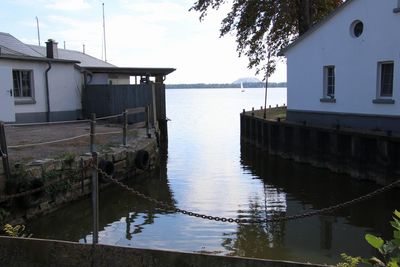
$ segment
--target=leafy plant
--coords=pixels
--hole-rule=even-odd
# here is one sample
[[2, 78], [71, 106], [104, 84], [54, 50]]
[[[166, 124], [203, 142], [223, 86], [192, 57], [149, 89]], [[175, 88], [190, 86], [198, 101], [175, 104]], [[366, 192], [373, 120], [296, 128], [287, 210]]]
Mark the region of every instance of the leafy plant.
[[357, 267], [359, 263], [363, 262], [361, 257], [353, 257], [348, 255], [344, 253], [342, 253], [341, 256], [344, 261], [338, 264], [337, 263], [337, 267]]
[[28, 234], [24, 233], [25, 229], [25, 225], [19, 225], [13, 226], [9, 224], [7, 224], [3, 227], [3, 231], [9, 236], [14, 237], [21, 237], [28, 238], [32, 236], [32, 234]]
[[74, 161], [75, 161], [75, 156], [76, 158], [75, 154], [74, 154], [70, 152], [66, 152], [63, 156], [62, 159], [65, 163], [66, 164], [69, 166], [71, 166]]
[[341, 254], [341, 255], [345, 262], [339, 264], [336, 266], [343, 267], [356, 267], [360, 263], [364, 263], [369, 264], [374, 266], [391, 267], [399, 267], [400, 259], [400, 212], [395, 209], [394, 214], [393, 221], [390, 222], [394, 229], [393, 234], [393, 240], [386, 241], [381, 238], [371, 234], [366, 234], [365, 237], [366, 241], [380, 253], [381, 258], [374, 257], [367, 259], [363, 259], [359, 257], [352, 257], [345, 254]]
[[385, 241], [380, 237], [375, 236], [371, 234], [367, 234], [365, 237], [366, 240], [370, 245], [378, 250], [382, 257], [381, 259], [375, 258], [372, 258], [368, 261], [374, 265], [393, 267], [398, 267], [400, 262], [400, 212], [396, 210], [394, 213], [393, 221], [390, 222], [394, 229], [393, 234], [393, 240]]

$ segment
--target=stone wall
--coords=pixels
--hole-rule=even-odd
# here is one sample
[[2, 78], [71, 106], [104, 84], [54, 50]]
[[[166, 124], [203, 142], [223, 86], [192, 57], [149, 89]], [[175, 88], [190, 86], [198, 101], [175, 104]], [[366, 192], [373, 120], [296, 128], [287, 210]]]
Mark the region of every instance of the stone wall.
[[284, 158], [291, 159], [299, 162], [308, 163], [317, 167], [327, 168], [335, 172], [348, 174], [356, 178], [372, 180], [379, 184], [385, 185], [398, 180], [400, 176], [400, 136], [390, 132], [380, 132], [364, 131], [353, 129], [338, 127], [321, 127], [279, 120], [267, 120], [256, 117], [250, 113], [243, 113], [241, 116], [241, 137], [242, 141], [249, 143], [274, 155], [278, 155]]
[[102, 245], [92, 245], [50, 240], [31, 239], [0, 237], [0, 266], [19, 267], [28, 266], [33, 267], [40, 266], [79, 267], [94, 266], [96, 267], [109, 266], [159, 267], [209, 267], [213, 266], [226, 267], [302, 267], [318, 266], [319, 265], [281, 261], [260, 260], [243, 258], [217, 256], [200, 254], [144, 249], [140, 249]]
[[[7, 183], [1, 192], [2, 196], [16, 194], [25, 191], [45, 186], [43, 190], [29, 195], [14, 198], [0, 202], [1, 215], [0, 223], [21, 223], [36, 216], [51, 212], [72, 201], [83, 197], [91, 193], [91, 180], [92, 178], [91, 155], [85, 155], [73, 158], [36, 160], [24, 165], [17, 165], [13, 171], [13, 176], [9, 181], [5, 181], [4, 176], [1, 180], [3, 184]], [[106, 151], [98, 154], [98, 161], [106, 161], [110, 163], [114, 166], [114, 177], [120, 180], [127, 178], [132, 173], [139, 174], [148, 170], [141, 170], [137, 165], [136, 159], [138, 152], [144, 150], [148, 152], [150, 157], [148, 169], [152, 169], [157, 164], [158, 158], [158, 148], [155, 138], [149, 138], [138, 143], [134, 146], [118, 147], [111, 147]], [[100, 185], [100, 189], [111, 184], [99, 174]], [[8, 214], [5, 219], [4, 211]]]

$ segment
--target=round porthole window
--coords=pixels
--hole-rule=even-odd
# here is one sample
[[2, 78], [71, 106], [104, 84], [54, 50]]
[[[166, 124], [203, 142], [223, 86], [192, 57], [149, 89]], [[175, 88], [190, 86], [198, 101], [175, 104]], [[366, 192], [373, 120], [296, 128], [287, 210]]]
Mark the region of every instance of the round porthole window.
[[357, 38], [361, 36], [363, 32], [364, 28], [364, 26], [363, 22], [362, 22], [358, 20], [357, 20], [353, 22], [351, 26], [351, 33], [353, 37]]

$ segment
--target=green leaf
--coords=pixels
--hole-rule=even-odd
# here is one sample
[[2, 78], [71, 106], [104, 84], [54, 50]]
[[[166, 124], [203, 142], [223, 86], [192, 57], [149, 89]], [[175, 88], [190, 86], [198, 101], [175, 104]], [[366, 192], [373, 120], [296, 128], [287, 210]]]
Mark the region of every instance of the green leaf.
[[394, 221], [390, 221], [390, 223], [392, 226], [393, 227], [398, 230], [400, 230], [400, 220], [399, 220], [395, 218], [394, 219], [393, 217]]
[[390, 267], [399, 267], [399, 266], [396, 260], [392, 259], [388, 262], [387, 266]]
[[365, 237], [366, 241], [373, 247], [377, 249], [379, 249], [383, 246], [384, 242], [384, 240], [382, 238], [378, 237], [375, 236], [370, 234], [366, 234]]
[[399, 239], [400, 241], [400, 231], [394, 231], [393, 234], [394, 232], [393, 236], [394, 234], [394, 239]]
[[400, 220], [400, 212], [396, 210], [394, 212], [395, 216], [397, 216]]

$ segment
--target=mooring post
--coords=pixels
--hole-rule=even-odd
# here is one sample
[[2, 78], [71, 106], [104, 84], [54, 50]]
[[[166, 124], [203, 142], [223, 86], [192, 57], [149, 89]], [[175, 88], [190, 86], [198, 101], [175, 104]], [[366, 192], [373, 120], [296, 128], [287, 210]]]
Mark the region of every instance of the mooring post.
[[90, 129], [90, 152], [93, 153], [95, 152], [95, 132], [96, 118], [96, 114], [94, 113], [91, 114]]
[[98, 164], [97, 161], [98, 161], [96, 152], [93, 152], [92, 155], [92, 205], [93, 225], [93, 235], [92, 244], [97, 244], [98, 242], [98, 235], [99, 219], [98, 210], [99, 212], [98, 193], [98, 172], [97, 168]]
[[126, 108], [123, 113], [123, 145], [126, 146], [127, 144], [127, 135], [128, 119], [128, 112]]
[[0, 122], [0, 147], [1, 151], [0, 155], [2, 159], [3, 167], [4, 172], [7, 180], [10, 179], [10, 169], [9, 164], [7, 147], [5, 131], [5, 127], [3, 122]]
[[146, 115], [145, 113], [146, 119], [146, 129], [147, 137], [150, 138], [151, 138], [150, 127], [150, 105], [147, 105], [146, 110]]

